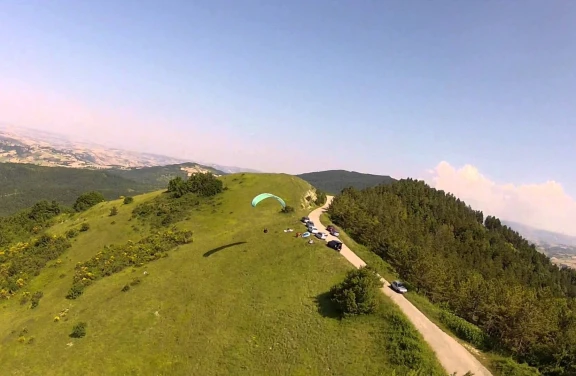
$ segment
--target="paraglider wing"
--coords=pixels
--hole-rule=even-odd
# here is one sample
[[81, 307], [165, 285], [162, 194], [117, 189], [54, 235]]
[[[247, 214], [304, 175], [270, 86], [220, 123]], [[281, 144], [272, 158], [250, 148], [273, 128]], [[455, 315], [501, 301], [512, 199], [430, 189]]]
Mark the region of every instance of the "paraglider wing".
[[277, 196], [269, 193], [264, 193], [257, 195], [252, 201], [252, 207], [256, 207], [257, 204], [265, 199], [269, 198], [273, 198], [277, 200], [282, 206], [284, 209], [286, 206], [284, 200]]

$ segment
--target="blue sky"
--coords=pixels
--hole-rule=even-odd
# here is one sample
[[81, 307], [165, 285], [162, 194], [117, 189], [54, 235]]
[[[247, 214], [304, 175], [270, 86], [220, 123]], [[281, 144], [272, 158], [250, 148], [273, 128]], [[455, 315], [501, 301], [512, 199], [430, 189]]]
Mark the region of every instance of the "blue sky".
[[[0, 90], [24, 92], [32, 104], [45, 97], [58, 98], [62, 111], [51, 103], [52, 115], [36, 118], [3, 108], [4, 121], [86, 134], [94, 139], [138, 149], [260, 169], [293, 172], [338, 168], [399, 176], [417, 176], [444, 160], [457, 167], [469, 163], [494, 180], [502, 183], [529, 184], [553, 180], [561, 182], [567, 192], [576, 197], [573, 163], [576, 159], [576, 1], [415, 1], [232, 0], [188, 1], [107, 0], [99, 1], [33, 1], [5, 0], [0, 5]], [[316, 145], [326, 148], [312, 164], [307, 157]], [[80, 108], [91, 116], [66, 117], [66, 111]], [[112, 130], [105, 135], [103, 120], [95, 121], [104, 112]], [[113, 136], [122, 128], [129, 129], [128, 136]], [[220, 145], [212, 140], [226, 138]]]

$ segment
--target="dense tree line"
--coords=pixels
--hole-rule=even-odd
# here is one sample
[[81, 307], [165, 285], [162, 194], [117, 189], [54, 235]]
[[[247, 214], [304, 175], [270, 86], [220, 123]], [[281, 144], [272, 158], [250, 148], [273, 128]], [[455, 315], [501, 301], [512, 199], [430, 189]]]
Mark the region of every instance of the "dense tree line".
[[355, 239], [392, 264], [412, 288], [425, 295], [433, 302], [442, 305], [454, 314], [479, 327], [491, 340], [491, 346], [537, 368], [545, 375], [576, 375], [576, 271], [563, 270], [554, 265], [530, 243], [495, 217], [485, 215], [480, 211], [474, 210], [451, 194], [431, 188], [422, 181], [407, 179], [387, 185], [382, 185], [360, 191], [349, 187], [335, 198], [329, 210], [332, 220], [344, 229]]
[[223, 182], [210, 172], [200, 173], [191, 174], [187, 180], [182, 179], [181, 177], [177, 177], [169, 181], [167, 190], [176, 198], [180, 197], [188, 193], [193, 193], [199, 196], [208, 197], [213, 196], [223, 191]]

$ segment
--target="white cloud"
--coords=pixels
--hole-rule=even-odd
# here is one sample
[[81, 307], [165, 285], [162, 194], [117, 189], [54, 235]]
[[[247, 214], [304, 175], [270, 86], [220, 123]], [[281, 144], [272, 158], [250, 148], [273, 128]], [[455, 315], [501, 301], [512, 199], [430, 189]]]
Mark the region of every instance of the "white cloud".
[[432, 178], [427, 181], [434, 187], [452, 193], [475, 209], [483, 211], [485, 216], [494, 215], [500, 218], [518, 222], [538, 228], [572, 235], [576, 235], [576, 201], [565, 192], [561, 185], [553, 180], [538, 184], [516, 185], [510, 183], [504, 184], [497, 183], [484, 176], [476, 167], [469, 165], [456, 169], [447, 162], [442, 161], [432, 170], [428, 171]]

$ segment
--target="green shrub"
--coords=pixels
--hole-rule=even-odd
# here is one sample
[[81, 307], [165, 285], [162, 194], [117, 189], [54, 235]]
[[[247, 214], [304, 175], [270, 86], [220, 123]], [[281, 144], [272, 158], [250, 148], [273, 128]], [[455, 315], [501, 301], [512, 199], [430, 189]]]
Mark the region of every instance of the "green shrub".
[[321, 206], [325, 204], [327, 200], [327, 196], [325, 192], [318, 190], [316, 192], [317, 199], [316, 197], [315, 203], [317, 206]]
[[387, 316], [387, 320], [391, 325], [390, 329], [386, 333], [386, 354], [391, 363], [406, 370], [420, 370], [415, 374], [430, 375], [433, 373], [421, 372], [426, 370], [426, 365], [430, 363], [425, 354], [426, 352], [425, 346], [417, 331], [405, 317], [398, 312], [394, 311]]
[[123, 203], [125, 204], [129, 204], [133, 202], [134, 200], [134, 198], [130, 196], [126, 196], [128, 197], [125, 197]]
[[382, 283], [373, 269], [368, 266], [353, 270], [348, 273], [343, 282], [332, 287], [330, 291], [331, 300], [337, 305], [343, 316], [359, 315], [372, 313], [375, 309], [378, 301], [377, 296]]
[[74, 238], [79, 234], [79, 230], [73, 228], [66, 231], [65, 236], [69, 239]]
[[114, 206], [110, 209], [110, 212], [109, 216], [114, 216], [118, 214], [118, 208], [115, 206]]
[[122, 292], [126, 292], [130, 290], [130, 286], [128, 285], [124, 285], [122, 289], [121, 290]]
[[286, 205], [281, 211], [284, 213], [293, 213], [295, 211], [294, 207]]
[[67, 295], [66, 296], [67, 299], [72, 299], [72, 300], [77, 298], [83, 294], [84, 286], [83, 284], [79, 283], [75, 283], [69, 290]]
[[79, 196], [73, 206], [74, 210], [78, 212], [84, 211], [97, 204], [106, 201], [102, 193], [96, 191], [92, 191], [83, 194]]
[[201, 201], [196, 195], [188, 194], [178, 198], [171, 197], [167, 195], [160, 196], [150, 201], [139, 204], [132, 210], [132, 217], [138, 218], [142, 220], [147, 219], [152, 226], [159, 228], [168, 226], [180, 221], [189, 216], [189, 212], [193, 207], [197, 207]]
[[87, 223], [82, 223], [82, 225], [80, 227], [80, 231], [83, 232], [88, 231], [90, 229], [90, 225]]
[[73, 338], [81, 338], [85, 336], [86, 334], [86, 330], [87, 324], [84, 322], [80, 322], [74, 326], [73, 329], [72, 333], [69, 336]]
[[484, 349], [488, 347], [490, 343], [489, 338], [479, 327], [449, 312], [442, 310], [440, 313], [440, 321], [444, 324], [459, 338], [470, 343], [477, 348]]
[[28, 292], [24, 292], [20, 300], [20, 304], [23, 305], [29, 302], [30, 298], [30, 293]]
[[29, 308], [33, 309], [36, 308], [39, 304], [40, 299], [43, 297], [43, 292], [39, 291], [37, 291], [32, 295], [31, 302], [31, 307]]
[[62, 236], [52, 236], [44, 234], [34, 241], [27, 243], [18, 243], [6, 249], [0, 257], [0, 264], [5, 266], [7, 273], [2, 273], [0, 268], [0, 299], [5, 298], [9, 298], [26, 285], [31, 278], [38, 275], [48, 262], [56, 259], [66, 250], [71, 246], [69, 240]]
[[205, 197], [210, 197], [222, 192], [223, 190], [223, 182], [211, 173], [207, 172], [208, 173], [196, 173], [191, 175], [186, 182], [181, 176], [170, 180], [168, 186], [167, 191], [171, 193], [173, 197], [178, 198], [183, 196], [187, 193], [193, 193]]
[[491, 364], [494, 371], [497, 371], [497, 374], [501, 376], [538, 376], [542, 374], [537, 369], [526, 364], [520, 364], [510, 358], [500, 358], [492, 360]]

